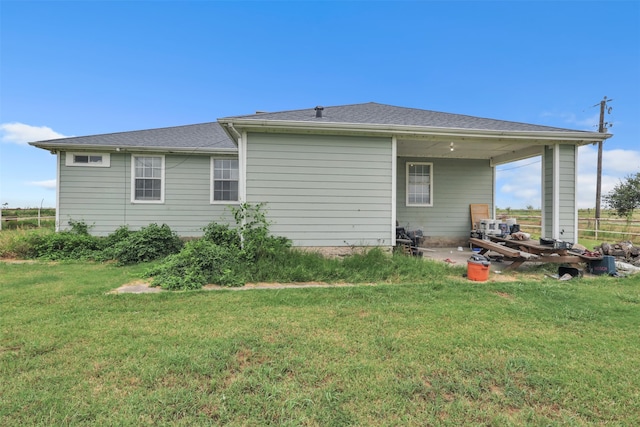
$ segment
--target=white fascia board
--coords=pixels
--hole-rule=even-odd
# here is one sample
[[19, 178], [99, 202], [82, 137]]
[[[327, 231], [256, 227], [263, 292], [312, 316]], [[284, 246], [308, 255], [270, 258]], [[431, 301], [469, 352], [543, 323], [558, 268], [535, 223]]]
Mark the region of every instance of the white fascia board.
[[271, 129], [276, 130], [281, 129], [285, 130], [298, 129], [308, 131], [348, 131], [360, 133], [375, 133], [383, 135], [430, 135], [450, 137], [470, 137], [493, 138], [503, 138], [529, 140], [533, 139], [540, 140], [567, 141], [581, 144], [587, 144], [604, 140], [612, 136], [611, 134], [593, 132], [571, 131], [562, 132], [556, 131], [533, 132], [529, 131], [504, 131], [473, 129], [443, 128], [434, 127], [395, 125], [367, 124], [341, 123], [334, 122], [324, 123], [293, 121], [230, 119], [218, 121], [225, 127], [229, 126], [244, 129]]

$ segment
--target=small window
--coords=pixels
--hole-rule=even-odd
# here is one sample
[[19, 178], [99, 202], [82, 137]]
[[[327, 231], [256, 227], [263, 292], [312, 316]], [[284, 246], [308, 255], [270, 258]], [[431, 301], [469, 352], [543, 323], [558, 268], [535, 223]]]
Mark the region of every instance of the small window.
[[165, 161], [164, 156], [134, 156], [132, 158], [132, 202], [153, 203], [164, 203], [164, 168]]
[[222, 202], [236, 202], [239, 198], [239, 170], [237, 158], [211, 158], [211, 203]]
[[110, 167], [110, 155], [106, 153], [76, 153], [70, 152], [66, 154], [66, 166], [78, 166], [101, 167]]
[[432, 193], [433, 186], [432, 173], [432, 163], [407, 163], [406, 168], [406, 206], [433, 206]]

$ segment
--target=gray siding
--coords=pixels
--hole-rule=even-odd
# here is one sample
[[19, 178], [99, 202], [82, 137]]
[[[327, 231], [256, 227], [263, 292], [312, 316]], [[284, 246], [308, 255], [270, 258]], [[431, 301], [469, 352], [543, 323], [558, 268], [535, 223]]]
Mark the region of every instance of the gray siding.
[[166, 154], [165, 159], [165, 201], [161, 204], [151, 204], [131, 203], [131, 153], [111, 153], [111, 164], [109, 168], [65, 166], [65, 153], [60, 154], [59, 216], [61, 229], [67, 229], [69, 219], [83, 221], [92, 226], [91, 233], [98, 235], [107, 235], [122, 225], [126, 225], [135, 230], [152, 223], [167, 224], [181, 236], [197, 236], [202, 234], [201, 229], [211, 222], [229, 222], [230, 214], [224, 205], [210, 205], [210, 156]]
[[545, 147], [543, 158], [543, 172], [542, 170], [543, 178], [543, 228], [540, 236], [552, 238], [553, 233], [552, 225], [553, 223], [553, 164], [554, 155], [553, 146]]
[[292, 240], [295, 246], [318, 247], [353, 245], [359, 246], [390, 245], [392, 213], [391, 198], [392, 147], [390, 138], [373, 138], [345, 136], [293, 135], [249, 133], [247, 140], [247, 203], [267, 202], [266, 210], [273, 234], [287, 237]]
[[[487, 160], [436, 159], [422, 158], [398, 158], [397, 169], [397, 220], [399, 225], [414, 229], [422, 229], [425, 235], [429, 237], [468, 238], [471, 229], [470, 204], [479, 203], [488, 204], [491, 213], [493, 200], [493, 169]], [[433, 162], [433, 206], [429, 207], [406, 206], [406, 162]]]
[[[575, 180], [576, 174], [576, 147], [572, 145], [560, 145], [558, 150], [559, 160], [558, 193], [559, 205], [554, 207], [553, 187], [554, 183], [554, 161], [555, 151], [553, 146], [546, 149], [543, 159], [544, 193], [543, 199], [544, 203], [543, 213], [544, 219], [544, 226], [542, 236], [555, 238], [576, 243], [577, 238], [575, 234], [576, 218], [576, 184]], [[558, 209], [558, 235], [554, 236], [553, 232], [554, 210]]]
[[560, 145], [560, 169], [559, 173], [560, 211], [560, 222], [559, 226], [560, 234], [559, 238], [566, 241], [577, 242], [577, 236], [575, 236], [575, 224], [576, 202], [575, 198], [576, 192], [575, 173], [576, 175], [576, 147], [572, 145]]

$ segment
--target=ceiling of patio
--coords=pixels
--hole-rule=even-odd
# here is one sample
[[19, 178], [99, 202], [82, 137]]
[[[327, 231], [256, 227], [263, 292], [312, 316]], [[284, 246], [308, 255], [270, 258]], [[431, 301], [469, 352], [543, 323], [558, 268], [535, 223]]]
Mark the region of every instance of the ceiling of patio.
[[415, 139], [398, 139], [397, 146], [397, 156], [404, 157], [445, 158], [460, 159], [478, 159], [491, 160], [493, 164], [499, 164], [531, 157], [542, 154], [545, 142], [537, 141], [526, 141], [518, 142], [502, 140], [473, 140], [465, 138], [454, 138], [443, 140]]

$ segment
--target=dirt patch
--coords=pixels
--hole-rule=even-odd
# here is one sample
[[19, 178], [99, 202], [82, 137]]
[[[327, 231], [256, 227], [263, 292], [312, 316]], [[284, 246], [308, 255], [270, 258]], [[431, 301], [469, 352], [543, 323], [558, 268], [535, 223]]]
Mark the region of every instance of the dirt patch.
[[26, 260], [20, 259], [6, 258], [2, 258], [0, 261], [1, 262], [9, 264], [33, 264], [37, 262], [36, 260]]
[[164, 291], [160, 288], [156, 287], [151, 287], [149, 283], [139, 280], [124, 285], [108, 293], [110, 294], [133, 293], [133, 294], [152, 293], [158, 293]]
[[501, 297], [506, 299], [513, 300], [514, 297], [511, 295], [507, 293], [501, 292], [493, 292], [497, 295]]
[[203, 287], [203, 290], [233, 290], [235, 291], [257, 289], [272, 289], [305, 288], [310, 288], [314, 287], [318, 288], [325, 287], [339, 287], [362, 286], [376, 286], [372, 283], [359, 284], [343, 283], [332, 284], [321, 282], [308, 282], [282, 283], [259, 282], [261, 283], [248, 283], [241, 287], [230, 287], [210, 284]]
[[[203, 286], [202, 290], [212, 291], [219, 290], [239, 291], [257, 289], [279, 289], [302, 288], [346, 287], [355, 286], [377, 286], [372, 283], [357, 284], [343, 283], [332, 284], [321, 282], [280, 283], [260, 282], [262, 283], [248, 283], [241, 287], [232, 287], [210, 284]], [[132, 294], [154, 293], [164, 292], [164, 290], [158, 287], [153, 287], [148, 283], [142, 280], [138, 280], [124, 285], [108, 293], [111, 294], [134, 293]]]

